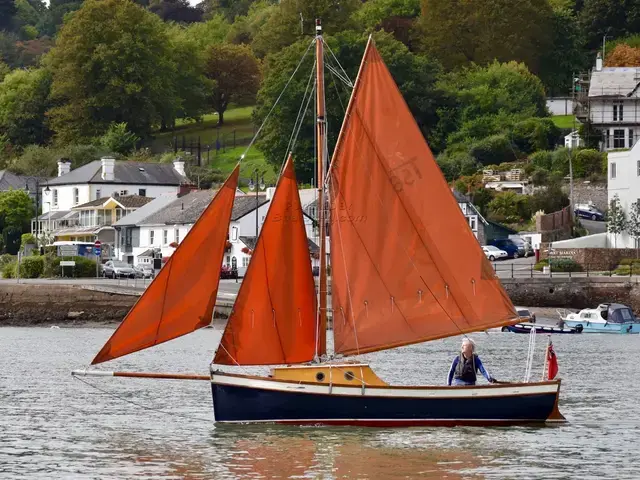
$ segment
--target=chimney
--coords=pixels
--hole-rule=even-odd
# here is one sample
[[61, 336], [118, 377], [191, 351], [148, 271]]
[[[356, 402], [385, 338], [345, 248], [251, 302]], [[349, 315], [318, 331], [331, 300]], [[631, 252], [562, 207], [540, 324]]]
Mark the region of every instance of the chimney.
[[185, 183], [181, 183], [179, 187], [178, 194], [178, 198], [179, 198], [191, 192], [196, 191], [197, 191], [197, 188], [193, 185]]
[[602, 71], [603, 67], [603, 60], [601, 52], [599, 52], [597, 53], [596, 62], [596, 71]]
[[60, 158], [57, 163], [58, 165], [58, 177], [60, 177], [69, 173], [71, 169], [71, 163], [69, 159], [65, 158]]
[[180, 176], [186, 176], [185, 169], [185, 163], [180, 156], [173, 161], [174, 168]]
[[109, 157], [101, 157], [101, 163], [102, 167], [101, 178], [106, 181], [115, 181], [115, 158]]
[[276, 188], [274, 187], [268, 187], [266, 190], [266, 200], [270, 201], [272, 200], [275, 193]]

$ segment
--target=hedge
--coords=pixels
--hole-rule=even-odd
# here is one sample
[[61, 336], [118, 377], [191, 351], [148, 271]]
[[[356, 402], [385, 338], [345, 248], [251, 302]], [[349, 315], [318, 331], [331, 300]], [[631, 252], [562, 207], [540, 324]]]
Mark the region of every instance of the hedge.
[[541, 260], [541, 261], [535, 264], [534, 269], [537, 271], [542, 271], [544, 266], [551, 266], [551, 271], [562, 272], [579, 272], [583, 271], [582, 266], [574, 260], [561, 258], [562, 259], [551, 259], [551, 264], [548, 259]]
[[[36, 256], [26, 257], [21, 260], [20, 267], [20, 278], [37, 278], [41, 277], [48, 278], [58, 277], [62, 276], [62, 270], [60, 266], [61, 257], [48, 255], [46, 256]], [[77, 264], [73, 267], [64, 267], [64, 277], [85, 278], [96, 277], [96, 262], [85, 257], [74, 257], [72, 258]], [[3, 278], [16, 278], [17, 260], [13, 260], [3, 264], [0, 263]]]

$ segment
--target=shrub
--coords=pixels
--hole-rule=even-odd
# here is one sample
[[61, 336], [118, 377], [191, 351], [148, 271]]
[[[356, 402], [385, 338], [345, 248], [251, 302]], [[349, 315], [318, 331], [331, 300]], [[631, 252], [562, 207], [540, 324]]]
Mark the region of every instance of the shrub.
[[37, 244], [36, 239], [34, 235], [30, 233], [26, 233], [21, 235], [21, 247], [23, 247], [28, 244], [35, 245]]
[[[96, 273], [96, 261], [80, 256], [71, 258], [76, 263], [74, 267], [64, 267], [64, 277], [85, 278], [95, 277]], [[60, 277], [63, 273], [60, 264], [61, 258], [56, 256], [47, 256], [47, 260], [44, 267], [44, 275], [48, 277]]]
[[2, 268], [5, 264], [13, 262], [17, 261], [16, 260], [16, 256], [9, 254], [4, 254], [0, 255], [0, 268]]
[[539, 151], [534, 153], [529, 157], [531, 164], [535, 165], [536, 167], [541, 168], [547, 170], [551, 170], [552, 160], [552, 155], [550, 151]]
[[543, 270], [543, 267], [549, 265], [551, 266], [551, 271], [562, 272], [578, 272], [583, 271], [582, 266], [573, 259], [560, 258], [558, 259], [545, 259], [535, 264], [534, 268], [537, 272]]
[[43, 275], [44, 269], [44, 257], [38, 256], [24, 257], [20, 262], [20, 266], [19, 270], [21, 278], [38, 278]]
[[16, 269], [17, 265], [17, 261], [14, 260], [14, 261], [6, 263], [2, 266], [2, 277], [5, 278], [15, 278]]
[[477, 161], [483, 165], [496, 164], [513, 161], [517, 158], [516, 153], [517, 147], [511, 143], [507, 136], [503, 134], [493, 135], [474, 143], [469, 150], [469, 154]]

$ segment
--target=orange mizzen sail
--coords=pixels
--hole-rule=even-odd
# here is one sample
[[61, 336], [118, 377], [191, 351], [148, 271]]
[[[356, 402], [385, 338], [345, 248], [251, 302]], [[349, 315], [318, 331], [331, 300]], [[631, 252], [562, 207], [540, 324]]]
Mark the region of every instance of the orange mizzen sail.
[[216, 300], [222, 262], [239, 175], [239, 165], [234, 170], [154, 280], [92, 362], [97, 364], [159, 344], [189, 333], [210, 324]]
[[335, 353], [350, 355], [385, 349], [518, 322], [517, 314], [473, 234], [400, 92], [371, 40], [367, 47], [331, 165], [329, 185], [332, 202], [330, 224], [332, 279], [332, 303]]
[[315, 354], [316, 334], [316, 297], [309, 248], [292, 160], [290, 156], [281, 175], [244, 279], [215, 357], [213, 363], [231, 365], [265, 365], [303, 363], [312, 360]]

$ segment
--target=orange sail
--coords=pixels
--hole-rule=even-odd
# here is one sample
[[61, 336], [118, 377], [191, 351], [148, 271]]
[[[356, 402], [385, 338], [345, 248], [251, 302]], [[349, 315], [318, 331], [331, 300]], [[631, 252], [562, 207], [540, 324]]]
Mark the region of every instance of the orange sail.
[[239, 175], [239, 165], [234, 170], [157, 276], [92, 362], [97, 364], [156, 345], [189, 333], [210, 324], [216, 300], [222, 262]]
[[316, 352], [316, 297], [308, 243], [292, 160], [289, 156], [280, 178], [243, 282], [214, 360], [215, 364], [238, 365], [261, 365], [303, 363], [313, 359]]
[[517, 315], [472, 232], [400, 92], [371, 40], [367, 48], [330, 169], [332, 300], [335, 352], [350, 355], [395, 347], [518, 322]]

